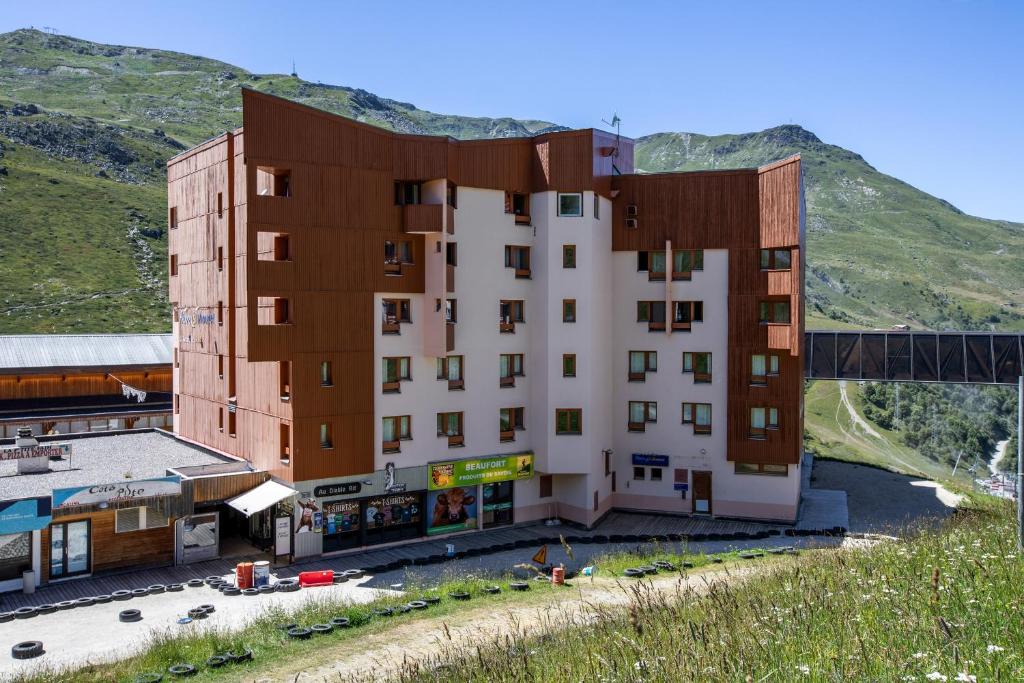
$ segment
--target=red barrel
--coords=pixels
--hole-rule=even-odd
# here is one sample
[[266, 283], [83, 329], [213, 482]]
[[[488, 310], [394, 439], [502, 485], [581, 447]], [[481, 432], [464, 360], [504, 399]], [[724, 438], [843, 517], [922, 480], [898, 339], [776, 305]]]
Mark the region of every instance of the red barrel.
[[553, 585], [563, 585], [565, 572], [564, 568], [560, 567], [553, 567], [552, 570], [551, 581]]
[[241, 562], [236, 565], [236, 586], [241, 589], [253, 587], [253, 562]]

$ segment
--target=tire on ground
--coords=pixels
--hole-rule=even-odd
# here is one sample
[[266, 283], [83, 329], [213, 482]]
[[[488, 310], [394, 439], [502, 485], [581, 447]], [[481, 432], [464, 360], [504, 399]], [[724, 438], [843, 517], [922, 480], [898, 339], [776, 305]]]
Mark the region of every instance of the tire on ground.
[[130, 623], [140, 621], [142, 618], [141, 610], [137, 609], [129, 609], [120, 611], [118, 617], [120, 622]]
[[37, 657], [44, 653], [42, 641], [24, 641], [13, 645], [11, 652], [14, 659], [27, 659]]

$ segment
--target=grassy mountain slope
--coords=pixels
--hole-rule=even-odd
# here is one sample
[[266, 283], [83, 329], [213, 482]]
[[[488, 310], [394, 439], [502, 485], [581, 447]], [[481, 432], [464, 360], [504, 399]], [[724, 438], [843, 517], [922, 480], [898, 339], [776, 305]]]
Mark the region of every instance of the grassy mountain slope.
[[873, 168], [860, 155], [822, 141], [800, 126], [786, 125], [751, 134], [708, 136], [689, 133], [662, 133], [638, 139], [636, 167], [650, 172], [755, 166], [800, 152], [805, 168], [807, 212], [807, 326], [886, 326], [899, 323], [929, 329], [1024, 329], [1024, 260], [1019, 257], [1024, 249], [1024, 224], [987, 220], [966, 215], [951, 205]]

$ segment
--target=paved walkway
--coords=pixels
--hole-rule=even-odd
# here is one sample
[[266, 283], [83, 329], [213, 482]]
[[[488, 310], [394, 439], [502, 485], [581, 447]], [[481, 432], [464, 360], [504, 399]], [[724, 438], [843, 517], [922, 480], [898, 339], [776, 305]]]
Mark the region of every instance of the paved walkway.
[[[359, 551], [339, 556], [306, 558], [271, 570], [279, 578], [296, 576], [300, 571], [311, 569], [339, 570], [368, 567], [444, 553], [446, 544], [453, 543], [459, 551], [488, 548], [496, 545], [522, 541], [530, 543], [529, 549], [483, 556], [433, 566], [451, 571], [454, 564], [471, 568], [485, 567], [496, 572], [499, 565], [507, 569], [516, 563], [526, 562], [543, 541], [559, 535], [582, 537], [622, 535], [650, 536], [673, 534], [679, 535], [753, 533], [786, 528], [782, 526], [750, 522], [619, 512], [611, 512], [594, 530], [585, 530], [565, 525], [550, 527], [543, 524], [500, 528], [441, 539], [406, 543], [384, 548]], [[124, 572], [69, 580], [41, 587], [33, 594], [11, 593], [0, 594], [0, 611], [10, 611], [23, 606], [31, 606], [111, 593], [116, 590], [129, 590], [156, 584], [177, 583], [213, 575], [225, 576], [232, 573], [237, 562], [256, 558], [234, 557], [186, 565]], [[578, 546], [608, 552], [618, 547], [602, 545]], [[401, 580], [406, 572], [395, 572], [390, 580]], [[425, 571], [415, 572], [424, 576], [437, 573], [416, 567]], [[597, 554], [589, 551], [585, 556]]]

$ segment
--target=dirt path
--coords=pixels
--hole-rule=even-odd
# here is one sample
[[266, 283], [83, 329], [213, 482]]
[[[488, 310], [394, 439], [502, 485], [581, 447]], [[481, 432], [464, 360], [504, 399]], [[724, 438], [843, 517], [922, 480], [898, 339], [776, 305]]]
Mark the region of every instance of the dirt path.
[[907, 473], [920, 474], [924, 476], [920, 470], [897, 455], [896, 450], [890, 442], [859, 414], [849, 398], [847, 391], [847, 383], [844, 379], [838, 382], [840, 393], [840, 403], [837, 407], [836, 422], [839, 428], [848, 439], [864, 441], [863, 438], [849, 432], [844, 426], [839, 414], [844, 407], [848, 413], [851, 430], [855, 432], [859, 429], [864, 434], [881, 442], [886, 448], [888, 457], [904, 469]]
[[[280, 663], [262, 671], [262, 675], [253, 681], [250, 674], [244, 680], [256, 683], [332, 683], [351, 680], [386, 681], [398, 671], [404, 662], [429, 663], [447, 641], [471, 644], [491, 641], [503, 635], [536, 635], [586, 623], [597, 618], [595, 608], [616, 608], [629, 604], [629, 587], [637, 584], [604, 579], [591, 580], [579, 578], [570, 589], [527, 603], [506, 605], [502, 608], [479, 606], [454, 615], [416, 621], [405, 628], [372, 634], [357, 640], [347, 640], [313, 653], [301, 662], [292, 661]], [[652, 587], [667, 592], [681, 591], [689, 588], [702, 592], [716, 584], [740, 581], [758, 572], [779, 566], [777, 562], [691, 573], [685, 576], [660, 577], [647, 583]]]

